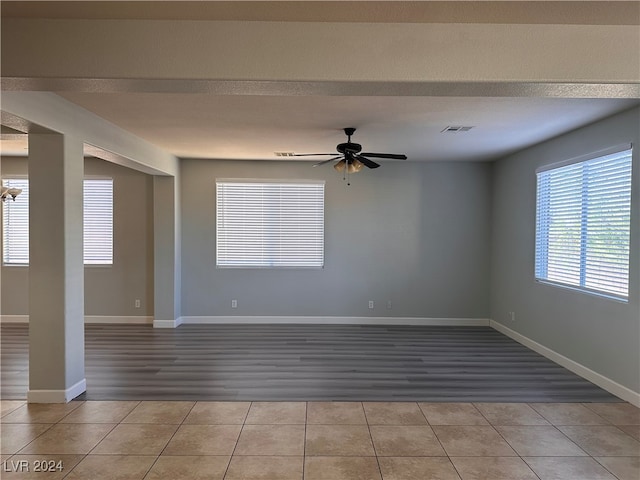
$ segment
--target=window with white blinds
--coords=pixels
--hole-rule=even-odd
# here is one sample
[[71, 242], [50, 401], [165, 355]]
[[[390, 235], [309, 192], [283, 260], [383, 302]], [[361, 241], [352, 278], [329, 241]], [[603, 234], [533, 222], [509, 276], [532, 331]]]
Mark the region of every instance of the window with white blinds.
[[[84, 264], [113, 264], [113, 179], [85, 179], [84, 184]], [[3, 185], [23, 189], [22, 193], [16, 197], [15, 202], [8, 199], [3, 208], [3, 261], [5, 265], [28, 265], [29, 261], [29, 185], [27, 179], [4, 179]]]
[[537, 172], [537, 198], [535, 272], [536, 279], [625, 300], [628, 296], [629, 269], [632, 150], [628, 147], [608, 152], [597, 157], [553, 168], [542, 169]]
[[83, 232], [84, 264], [97, 264], [106, 265], [113, 264], [113, 179], [84, 179], [84, 225]]
[[216, 261], [218, 267], [280, 267], [321, 268], [324, 262], [324, 182], [299, 181], [283, 182], [232, 180], [218, 180], [216, 184], [217, 212]]
[[29, 218], [28, 214], [29, 206], [29, 185], [27, 179], [4, 179], [1, 184], [6, 187], [22, 189], [22, 192], [13, 200], [8, 198], [2, 206], [3, 210], [3, 260], [4, 264], [26, 265], [29, 261]]

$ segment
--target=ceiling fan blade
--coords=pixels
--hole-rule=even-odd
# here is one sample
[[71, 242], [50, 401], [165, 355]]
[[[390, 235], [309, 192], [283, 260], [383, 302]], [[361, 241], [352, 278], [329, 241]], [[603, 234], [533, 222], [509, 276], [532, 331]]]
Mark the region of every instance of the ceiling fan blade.
[[371, 160], [360, 155], [355, 155], [355, 158], [363, 164], [369, 168], [378, 168], [380, 165], [378, 163], [371, 161]]
[[333, 158], [319, 162], [312, 165], [314, 167], [325, 164], [331, 162], [335, 160], [338, 160], [343, 158], [342, 156], [338, 156]]
[[331, 155], [335, 155], [335, 153], [315, 153], [311, 154], [292, 154], [287, 156], [320, 156]]
[[370, 152], [364, 153], [363, 151], [362, 155], [375, 158], [384, 158], [391, 159], [406, 160], [407, 156], [402, 154], [398, 154], [378, 153], [368, 153]]

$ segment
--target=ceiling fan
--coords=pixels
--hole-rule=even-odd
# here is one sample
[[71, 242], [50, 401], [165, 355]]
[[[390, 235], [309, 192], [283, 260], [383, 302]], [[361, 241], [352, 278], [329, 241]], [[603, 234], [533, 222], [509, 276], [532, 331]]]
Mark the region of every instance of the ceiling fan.
[[335, 161], [334, 168], [338, 171], [347, 174], [359, 172], [364, 166], [373, 169], [381, 165], [366, 157], [386, 159], [407, 160], [407, 156], [402, 154], [396, 154], [365, 152], [361, 153], [362, 147], [360, 144], [351, 142], [351, 137], [355, 132], [357, 128], [344, 128], [344, 132], [347, 137], [347, 142], [338, 144], [335, 148], [339, 154], [337, 157], [335, 153], [301, 154], [295, 154], [292, 156], [318, 156], [331, 155], [335, 157], [313, 164], [314, 167]]

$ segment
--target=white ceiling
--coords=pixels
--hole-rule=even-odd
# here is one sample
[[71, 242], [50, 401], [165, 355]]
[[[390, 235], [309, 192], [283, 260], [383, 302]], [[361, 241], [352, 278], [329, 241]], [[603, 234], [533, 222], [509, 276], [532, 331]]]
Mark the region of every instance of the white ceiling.
[[[351, 140], [363, 145], [363, 151], [407, 154], [410, 161], [481, 161], [494, 159], [569, 131], [633, 106], [638, 100], [620, 99], [573, 99], [551, 98], [466, 97], [254, 96], [235, 95], [120, 93], [114, 94], [60, 93], [61, 96], [157, 146], [181, 158], [268, 160], [280, 159], [274, 152], [315, 153], [334, 153], [336, 144], [346, 141], [342, 128], [355, 126], [358, 130]], [[3, 135], [1, 154], [22, 156], [28, 154], [26, 136]], [[473, 126], [470, 131], [457, 133], [441, 132], [448, 126]], [[304, 157], [295, 160], [314, 161], [315, 157]]]
[[[276, 160], [275, 152], [316, 153], [334, 153], [336, 144], [345, 141], [343, 127], [356, 127], [357, 131], [352, 140], [363, 145], [363, 151], [406, 154], [413, 161], [490, 160], [567, 132], [638, 104], [638, 99], [604, 98], [562, 98], [554, 96], [414, 96], [226, 95], [191, 93], [90, 93], [86, 91], [60, 91], [58, 95], [181, 158]], [[284, 21], [446, 22], [608, 24], [638, 24], [635, 2], [618, 3], [616, 8], [608, 8], [607, 2], [558, 2], [542, 9], [537, 2], [430, 2], [428, 6], [419, 2], [195, 2], [14, 2], [4, 1], [2, 17], [89, 18], [115, 19], [132, 18], [204, 18], [217, 20]], [[26, 137], [2, 135], [2, 155], [26, 155]], [[440, 133], [446, 126], [473, 126], [466, 133]], [[153, 3], [155, 8], [149, 8], [143, 3]]]
[[[446, 97], [268, 96], [127, 93], [105, 94], [81, 93], [60, 93], [64, 98], [98, 115], [181, 158], [240, 159], [277, 159], [273, 152], [319, 153], [333, 153], [337, 143], [345, 141], [343, 127], [354, 127], [358, 129], [352, 140], [363, 145], [363, 151], [394, 153], [403, 153], [415, 161], [488, 160], [545, 140], [630, 107], [638, 101], [617, 99], [505, 98]], [[444, 128], [451, 125], [474, 126], [470, 131], [462, 133], [440, 133]]]

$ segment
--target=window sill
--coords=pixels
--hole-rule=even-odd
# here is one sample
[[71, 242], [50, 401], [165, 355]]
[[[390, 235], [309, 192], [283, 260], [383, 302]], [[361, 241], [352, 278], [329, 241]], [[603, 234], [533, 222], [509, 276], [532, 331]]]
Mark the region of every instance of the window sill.
[[584, 288], [561, 283], [543, 279], [535, 278], [536, 283], [548, 286], [555, 287], [599, 298], [614, 301], [620, 303], [628, 304], [629, 301], [628, 297], [617, 296], [612, 294], [592, 290]]

